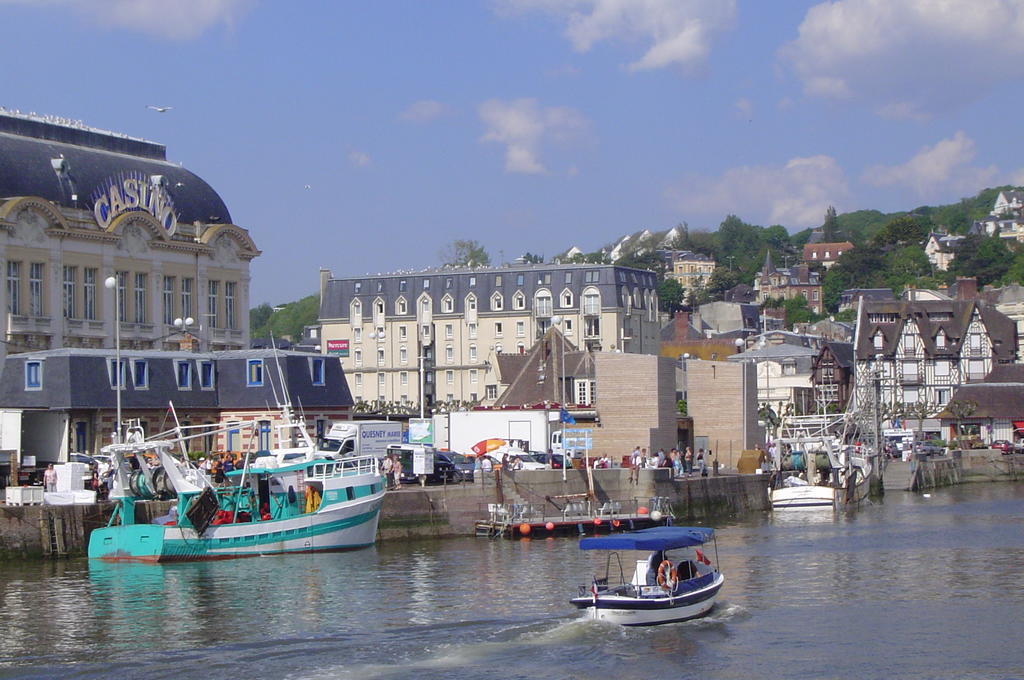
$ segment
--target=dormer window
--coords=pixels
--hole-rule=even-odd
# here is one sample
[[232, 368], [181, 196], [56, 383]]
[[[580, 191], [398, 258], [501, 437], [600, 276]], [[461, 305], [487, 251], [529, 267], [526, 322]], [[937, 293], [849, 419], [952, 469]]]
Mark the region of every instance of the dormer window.
[[873, 337], [873, 343], [874, 349], [879, 350], [883, 350], [884, 335], [878, 330]]
[[935, 337], [935, 343], [936, 347], [941, 349], [946, 347], [946, 337], [944, 332], [940, 330]]

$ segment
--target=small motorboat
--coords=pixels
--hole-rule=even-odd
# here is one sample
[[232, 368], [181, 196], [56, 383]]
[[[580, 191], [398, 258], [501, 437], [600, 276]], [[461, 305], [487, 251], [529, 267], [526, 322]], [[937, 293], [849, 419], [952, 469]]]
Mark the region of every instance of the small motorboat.
[[[714, 541], [714, 529], [702, 527], [659, 526], [642, 530], [604, 536], [584, 538], [579, 542], [582, 550], [611, 550], [607, 558], [604, 577], [594, 577], [590, 585], [580, 585], [578, 596], [570, 600], [574, 606], [587, 612], [588, 617], [627, 626], [644, 626], [676, 622], [705, 616], [713, 607], [725, 579], [702, 549], [705, 544]], [[638, 559], [628, 553], [624, 559], [619, 551], [642, 551], [650, 553], [647, 557]]]

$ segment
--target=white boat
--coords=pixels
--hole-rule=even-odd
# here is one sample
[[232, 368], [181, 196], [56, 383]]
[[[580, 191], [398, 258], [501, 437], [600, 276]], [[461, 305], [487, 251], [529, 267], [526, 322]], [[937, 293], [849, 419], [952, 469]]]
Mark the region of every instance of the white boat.
[[[604, 577], [594, 577], [590, 585], [580, 585], [578, 596], [570, 600], [574, 606], [586, 611], [587, 617], [627, 626], [648, 626], [683, 621], [706, 615], [714, 606], [725, 579], [701, 548], [715, 538], [712, 528], [661, 526], [638, 531], [582, 539], [579, 547], [584, 550], [609, 550]], [[619, 551], [645, 551], [650, 553], [647, 558], [631, 560], [624, 564]], [[632, 570], [626, 580], [627, 566]]]

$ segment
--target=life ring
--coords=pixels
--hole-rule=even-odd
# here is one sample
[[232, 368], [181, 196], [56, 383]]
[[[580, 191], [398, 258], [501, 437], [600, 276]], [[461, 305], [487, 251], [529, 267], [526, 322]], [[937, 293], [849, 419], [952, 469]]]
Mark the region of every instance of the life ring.
[[669, 592], [674, 589], [676, 582], [676, 573], [669, 560], [663, 560], [660, 564], [657, 573], [657, 584]]

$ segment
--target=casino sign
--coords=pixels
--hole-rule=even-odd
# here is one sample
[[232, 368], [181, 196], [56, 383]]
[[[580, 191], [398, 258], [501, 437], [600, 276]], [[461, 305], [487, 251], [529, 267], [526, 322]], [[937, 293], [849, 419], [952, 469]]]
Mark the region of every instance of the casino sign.
[[125, 213], [136, 211], [143, 211], [152, 215], [165, 228], [168, 237], [176, 233], [177, 219], [172, 198], [156, 175], [152, 177], [136, 172], [124, 172], [104, 180], [92, 195], [93, 211], [97, 224], [104, 229], [108, 228], [116, 217]]

